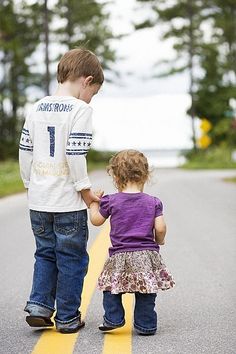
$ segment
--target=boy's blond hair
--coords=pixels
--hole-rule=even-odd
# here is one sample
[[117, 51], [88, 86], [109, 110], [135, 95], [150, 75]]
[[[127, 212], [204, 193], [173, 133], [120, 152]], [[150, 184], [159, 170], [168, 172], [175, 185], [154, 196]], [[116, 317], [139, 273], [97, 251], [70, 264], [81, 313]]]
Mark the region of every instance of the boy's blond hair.
[[73, 49], [64, 54], [60, 60], [57, 70], [57, 77], [58, 83], [63, 83], [66, 81], [73, 81], [81, 77], [85, 77], [92, 76], [93, 80], [90, 84], [98, 84], [102, 85], [104, 78], [103, 70], [99, 61], [95, 54], [90, 51], [86, 49], [80, 48], [76, 48], [78, 49]]
[[129, 149], [131, 150], [124, 150], [119, 152], [110, 159], [107, 169], [108, 174], [112, 176], [115, 184], [119, 191], [122, 191], [126, 186], [128, 182], [132, 182], [137, 183], [141, 188], [148, 179], [150, 174], [149, 167], [147, 159], [144, 154], [136, 150]]

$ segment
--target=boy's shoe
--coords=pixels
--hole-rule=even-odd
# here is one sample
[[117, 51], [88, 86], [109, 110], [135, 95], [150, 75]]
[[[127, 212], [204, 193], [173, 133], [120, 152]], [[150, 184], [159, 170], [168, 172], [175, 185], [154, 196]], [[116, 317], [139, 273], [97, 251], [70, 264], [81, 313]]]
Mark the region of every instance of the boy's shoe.
[[79, 330], [80, 329], [85, 326], [85, 322], [84, 321], [80, 321], [77, 326], [73, 328], [68, 328], [70, 327], [66, 328], [67, 327], [63, 328], [58, 328], [57, 331], [64, 334], [69, 334], [78, 332]]
[[103, 324], [102, 324], [98, 327], [99, 329], [100, 330], [104, 332], [113, 330], [124, 326], [124, 324], [116, 326], [112, 326], [108, 324], [104, 321]]
[[41, 316], [26, 316], [26, 322], [30, 325], [28, 326], [35, 327], [50, 327], [54, 326], [54, 324], [51, 320], [50, 318]]

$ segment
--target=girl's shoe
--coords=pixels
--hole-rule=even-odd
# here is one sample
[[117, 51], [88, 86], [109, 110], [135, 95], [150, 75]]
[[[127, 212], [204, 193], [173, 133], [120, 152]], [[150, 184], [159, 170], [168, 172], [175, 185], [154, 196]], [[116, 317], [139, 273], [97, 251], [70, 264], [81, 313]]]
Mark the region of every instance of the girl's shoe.
[[54, 326], [54, 324], [51, 320], [50, 318], [41, 316], [26, 316], [26, 322], [30, 325], [28, 326], [35, 327], [50, 327]]
[[99, 329], [100, 330], [104, 332], [113, 330], [124, 326], [124, 324], [116, 326], [112, 326], [108, 324], [104, 321], [103, 324], [102, 324], [98, 327]]

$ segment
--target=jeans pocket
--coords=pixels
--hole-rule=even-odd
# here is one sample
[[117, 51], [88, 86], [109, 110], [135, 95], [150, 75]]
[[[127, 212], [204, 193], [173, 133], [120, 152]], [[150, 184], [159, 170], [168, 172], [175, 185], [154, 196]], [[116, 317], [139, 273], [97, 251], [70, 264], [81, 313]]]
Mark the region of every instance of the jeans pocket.
[[78, 231], [79, 227], [79, 220], [78, 213], [80, 212], [67, 212], [65, 213], [59, 213], [55, 215], [55, 231], [61, 234], [66, 235], [68, 236], [73, 234]]
[[39, 236], [43, 234], [44, 234], [45, 229], [43, 221], [43, 219], [40, 212], [38, 211], [30, 210], [30, 215], [31, 225], [34, 235], [38, 235]]

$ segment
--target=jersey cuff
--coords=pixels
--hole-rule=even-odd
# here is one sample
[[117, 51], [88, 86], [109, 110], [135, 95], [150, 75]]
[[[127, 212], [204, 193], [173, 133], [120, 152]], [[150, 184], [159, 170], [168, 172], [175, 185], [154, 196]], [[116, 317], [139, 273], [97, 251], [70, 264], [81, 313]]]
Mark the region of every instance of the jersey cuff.
[[82, 190], [89, 189], [91, 188], [91, 184], [89, 179], [88, 177], [80, 181], [78, 181], [74, 183], [74, 188], [75, 186], [76, 191], [80, 191]]

